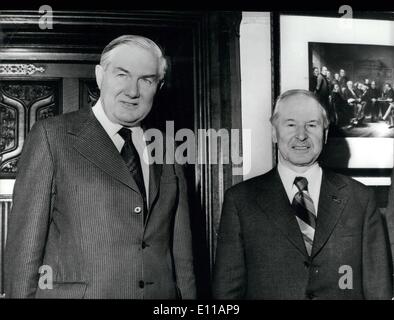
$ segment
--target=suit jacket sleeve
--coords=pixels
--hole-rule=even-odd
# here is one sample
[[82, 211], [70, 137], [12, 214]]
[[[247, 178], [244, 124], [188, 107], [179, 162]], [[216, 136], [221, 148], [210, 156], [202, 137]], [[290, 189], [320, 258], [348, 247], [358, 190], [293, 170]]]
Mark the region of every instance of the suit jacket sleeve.
[[363, 235], [363, 256], [362, 260], [363, 266], [363, 281], [364, 295], [366, 299], [389, 299], [393, 296], [392, 285], [392, 264], [388, 238], [387, 231], [384, 224], [383, 217], [376, 205], [375, 199], [372, 191], [371, 190], [367, 209], [367, 213], [365, 217]]
[[238, 211], [233, 198], [230, 192], [226, 192], [224, 200], [220, 224], [217, 243], [216, 260], [214, 268], [213, 283], [213, 299], [240, 299], [244, 298], [246, 285], [246, 271], [244, 257], [244, 250], [242, 238], [242, 233]]
[[5, 255], [5, 292], [7, 298], [25, 298], [34, 297], [37, 288], [39, 276], [39, 268], [42, 262], [51, 210], [51, 198], [53, 194], [52, 184], [54, 173], [54, 166], [48, 141], [46, 131], [41, 122], [37, 122], [33, 127], [25, 142], [21, 157], [18, 163], [18, 172], [14, 188], [12, 209], [8, 221], [8, 228]]
[[389, 190], [387, 207], [385, 213], [385, 219], [388, 230], [390, 244], [391, 250], [392, 260], [394, 257], [394, 170], [392, 170], [391, 181], [391, 186]]
[[175, 168], [179, 183], [179, 200], [175, 218], [174, 229], [174, 239], [173, 244], [174, 260], [176, 273], [177, 285], [180, 291], [182, 299], [196, 299], [196, 290], [192, 246], [192, 236], [190, 222], [190, 213], [188, 200], [187, 186], [182, 166], [175, 164]]

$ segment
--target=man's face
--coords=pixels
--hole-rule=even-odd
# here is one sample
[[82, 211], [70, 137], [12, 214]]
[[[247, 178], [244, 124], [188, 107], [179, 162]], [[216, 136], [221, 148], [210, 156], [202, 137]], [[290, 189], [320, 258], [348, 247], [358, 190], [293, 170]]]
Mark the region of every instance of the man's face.
[[316, 68], [314, 70], [314, 75], [317, 76], [318, 76], [319, 72], [319, 70], [320, 69]]
[[347, 81], [347, 85], [349, 89], [352, 89], [353, 88], [353, 84], [350, 80], [348, 83]]
[[340, 77], [346, 76], [345, 75], [345, 71], [344, 70], [340, 70]]
[[326, 67], [322, 67], [321, 72], [324, 76], [325, 75], [327, 74], [327, 68]]
[[374, 89], [376, 88], [376, 86], [375, 82], [371, 82], [371, 88]]
[[339, 74], [337, 73], [336, 72], [334, 76], [336, 80], [339, 80], [340, 78]]
[[298, 172], [305, 172], [309, 167], [315, 163], [322, 150], [324, 142], [324, 137], [327, 137], [327, 129], [324, 129], [322, 110], [316, 101], [309, 97], [302, 95], [296, 95], [288, 98], [281, 102], [277, 119], [272, 129], [273, 141], [278, 145], [280, 161], [286, 166]]
[[121, 45], [110, 52], [108, 63], [105, 69], [100, 65], [96, 66], [96, 80], [101, 92], [100, 97], [105, 113], [110, 120], [115, 123], [130, 127], [137, 125], [147, 116], [151, 109], [157, 89], [159, 81], [159, 62], [157, 57], [151, 52], [145, 49], [135, 45]]

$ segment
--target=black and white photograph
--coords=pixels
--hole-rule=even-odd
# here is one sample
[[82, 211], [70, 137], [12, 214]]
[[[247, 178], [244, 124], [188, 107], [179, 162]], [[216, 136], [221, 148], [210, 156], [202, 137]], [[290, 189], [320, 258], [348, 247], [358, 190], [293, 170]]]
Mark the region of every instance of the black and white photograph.
[[394, 300], [394, 189], [392, 185], [394, 160], [394, 11], [363, 11], [346, 4], [329, 11], [223, 10], [130, 10], [70, 9], [48, 3], [19, 10], [0, 7], [0, 301], [35, 299], [51, 304], [50, 299], [70, 300], [123, 301], [143, 310], [143, 319], [185, 319], [227, 317], [240, 320], [252, 309], [242, 302], [272, 300]]

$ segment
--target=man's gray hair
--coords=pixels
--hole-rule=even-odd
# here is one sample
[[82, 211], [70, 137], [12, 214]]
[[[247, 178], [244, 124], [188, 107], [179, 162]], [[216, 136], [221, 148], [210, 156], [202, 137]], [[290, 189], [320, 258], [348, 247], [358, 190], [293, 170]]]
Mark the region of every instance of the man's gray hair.
[[[296, 96], [305, 96], [313, 100], [317, 103], [321, 110], [323, 118], [323, 125], [326, 130], [329, 126], [329, 121], [326, 110], [325, 109], [314, 93], [310, 91], [301, 89], [291, 89], [293, 90], [288, 90], [283, 93], [277, 98], [272, 116], [271, 115], [270, 121], [272, 125], [276, 126], [279, 115], [279, 108], [283, 101], [291, 97]], [[296, 107], [298, 106], [293, 106]]]
[[122, 45], [135, 45], [150, 51], [156, 55], [159, 61], [159, 80], [163, 79], [166, 73], [168, 67], [166, 57], [165, 59], [164, 53], [160, 46], [150, 39], [142, 36], [136, 35], [123, 35], [111, 41], [103, 50], [101, 55], [100, 64], [105, 70], [109, 62], [110, 54], [113, 49]]

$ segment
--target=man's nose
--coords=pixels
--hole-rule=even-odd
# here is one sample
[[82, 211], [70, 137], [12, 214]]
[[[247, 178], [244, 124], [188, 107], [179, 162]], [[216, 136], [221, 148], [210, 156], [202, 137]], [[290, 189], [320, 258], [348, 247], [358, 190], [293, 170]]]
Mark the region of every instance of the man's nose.
[[138, 98], [140, 94], [139, 90], [139, 86], [138, 79], [130, 79], [127, 83], [125, 92], [127, 93], [125, 94], [131, 98]]
[[306, 139], [307, 139], [307, 135], [306, 128], [303, 126], [299, 126], [297, 129], [296, 136], [298, 140], [303, 141]]

